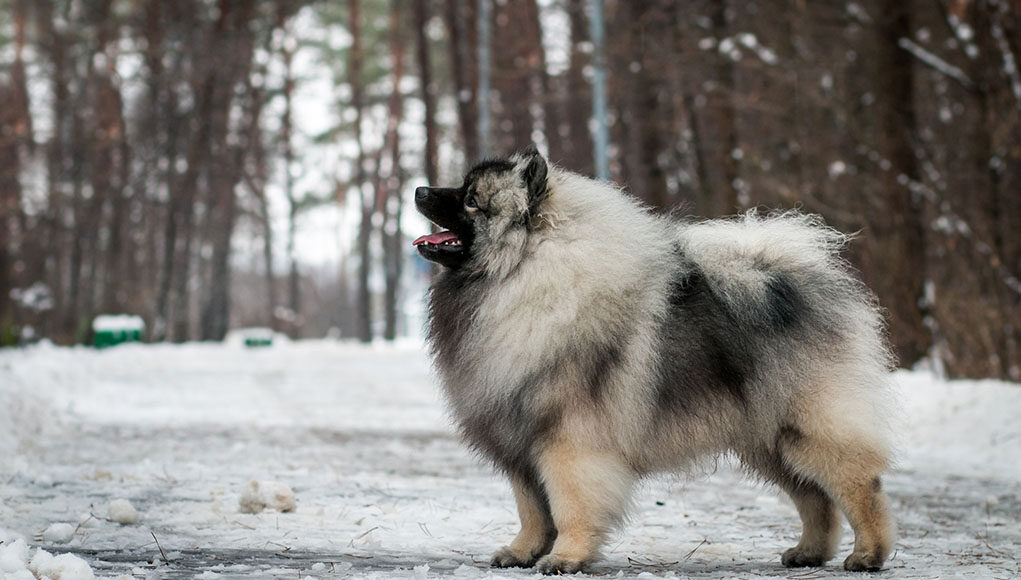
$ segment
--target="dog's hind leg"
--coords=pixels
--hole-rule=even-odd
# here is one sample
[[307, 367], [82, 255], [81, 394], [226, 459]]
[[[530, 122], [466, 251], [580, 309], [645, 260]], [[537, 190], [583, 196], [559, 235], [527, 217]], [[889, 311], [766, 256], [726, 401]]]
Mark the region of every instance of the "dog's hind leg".
[[608, 531], [623, 518], [636, 476], [620, 455], [608, 451], [598, 450], [577, 441], [555, 440], [548, 445], [539, 457], [539, 472], [548, 496], [557, 535], [551, 553], [541, 558], [536, 564], [537, 569], [546, 574], [573, 574], [594, 559]]
[[549, 552], [553, 544], [556, 534], [548, 501], [538, 482], [529, 482], [516, 476], [510, 478], [516, 502], [522, 529], [511, 543], [494, 554], [491, 564], [495, 567], [530, 567], [542, 556]]
[[835, 503], [822, 487], [812, 481], [800, 477], [784, 464], [782, 458], [774, 451], [762, 451], [757, 453], [741, 454], [742, 461], [750, 468], [767, 480], [779, 485], [791, 498], [797, 509], [802, 521], [802, 535], [797, 545], [787, 550], [782, 554], [781, 561], [785, 567], [795, 567], [822, 566], [833, 557], [837, 549], [841, 532], [840, 515]]
[[814, 481], [836, 500], [846, 516], [855, 534], [854, 550], [844, 563], [845, 569], [852, 571], [879, 571], [894, 545], [894, 527], [888, 511], [886, 497], [882, 490], [880, 477], [888, 463], [885, 454], [869, 443], [867, 438], [856, 439], [845, 433], [832, 433], [827, 436], [808, 434], [792, 429], [784, 434], [781, 440], [781, 450], [792, 469], [807, 480]]
[[785, 551], [781, 557], [782, 564], [787, 567], [821, 566], [833, 557], [837, 549], [841, 532], [839, 512], [835, 503], [819, 485], [809, 481], [793, 481], [783, 486], [792, 499], [802, 520], [802, 535], [797, 545]]

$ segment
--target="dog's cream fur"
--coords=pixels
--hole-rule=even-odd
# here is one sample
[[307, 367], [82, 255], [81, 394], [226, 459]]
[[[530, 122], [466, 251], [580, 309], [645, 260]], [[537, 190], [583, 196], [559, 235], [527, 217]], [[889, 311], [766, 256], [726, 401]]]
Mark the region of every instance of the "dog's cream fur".
[[[689, 223], [652, 214], [613, 187], [550, 166], [539, 210], [529, 213], [530, 194], [520, 176], [537, 158], [526, 154], [512, 159], [513, 169], [480, 176], [469, 186], [479, 204], [464, 214], [475, 235], [466, 265], [441, 275], [432, 295], [433, 342], [444, 387], [467, 439], [510, 475], [523, 526], [518, 538], [494, 556], [494, 565], [535, 565], [544, 572], [574, 572], [594, 559], [607, 531], [622, 520], [635, 481], [650, 473], [681, 470], [702, 458], [732, 451], [754, 473], [779, 485], [792, 496], [804, 523], [801, 542], [782, 556], [785, 565], [819, 565], [834, 555], [840, 530], [837, 506], [846, 514], [856, 534], [855, 550], [844, 563], [851, 570], [878, 569], [891, 550], [894, 533], [878, 478], [889, 464], [887, 351], [880, 314], [872, 298], [837, 254], [848, 239], [814, 217], [794, 212]], [[472, 312], [445, 311], [445, 304], [460, 292], [473, 292]], [[707, 337], [722, 343], [711, 350], [692, 350], [690, 360], [667, 360]], [[456, 317], [456, 337], [437, 329], [437, 316]], [[730, 380], [740, 392], [732, 397], [707, 382]], [[664, 369], [675, 369], [684, 385], [663, 384]], [[735, 361], [716, 369], [712, 353]], [[500, 422], [507, 413], [517, 414], [516, 423]], [[704, 302], [709, 310], [692, 309]]]

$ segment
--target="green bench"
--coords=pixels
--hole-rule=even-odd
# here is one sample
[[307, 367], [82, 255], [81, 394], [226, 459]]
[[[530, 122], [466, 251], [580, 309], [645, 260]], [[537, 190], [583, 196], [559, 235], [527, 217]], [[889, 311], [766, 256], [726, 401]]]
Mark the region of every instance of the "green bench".
[[93, 336], [93, 345], [97, 348], [105, 348], [128, 342], [141, 342], [145, 325], [142, 317], [131, 315], [99, 315], [92, 322]]

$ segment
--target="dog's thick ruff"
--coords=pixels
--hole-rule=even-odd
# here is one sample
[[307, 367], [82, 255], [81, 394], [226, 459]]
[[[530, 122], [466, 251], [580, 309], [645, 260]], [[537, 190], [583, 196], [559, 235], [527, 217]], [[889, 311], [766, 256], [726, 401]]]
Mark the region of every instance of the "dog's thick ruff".
[[889, 464], [887, 414], [889, 353], [875, 300], [837, 255], [847, 239], [816, 217], [793, 212], [710, 221], [681, 221], [655, 215], [615, 188], [550, 166], [534, 148], [509, 158], [484, 162], [471, 170], [460, 188], [418, 188], [415, 201], [423, 215], [450, 232], [416, 239], [421, 255], [445, 266], [431, 287], [429, 340], [444, 389], [465, 441], [511, 478], [522, 524], [521, 534], [492, 558], [495, 566], [535, 566], [544, 573], [575, 572], [595, 559], [606, 532], [622, 521], [636, 480], [651, 473], [681, 470], [701, 459], [732, 451], [750, 471], [790, 493], [804, 523], [801, 541], [781, 556], [785, 566], [819, 566], [835, 556], [840, 531], [839, 510], [847, 516], [855, 533], [854, 551], [844, 562], [848, 570], [879, 570], [892, 548], [893, 529], [879, 478]]

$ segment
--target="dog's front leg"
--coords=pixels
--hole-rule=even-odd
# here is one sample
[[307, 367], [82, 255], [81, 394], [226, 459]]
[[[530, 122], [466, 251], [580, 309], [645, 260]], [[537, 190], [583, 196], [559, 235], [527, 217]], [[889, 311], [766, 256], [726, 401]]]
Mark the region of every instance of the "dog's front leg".
[[521, 530], [511, 544], [498, 551], [492, 558], [492, 565], [496, 567], [529, 567], [534, 565], [538, 558], [548, 553], [556, 536], [556, 532], [550, 512], [549, 503], [540, 485], [536, 482], [530, 482], [515, 476], [510, 478], [521, 523]]
[[537, 569], [546, 574], [572, 574], [595, 559], [607, 532], [623, 517], [635, 479], [633, 472], [618, 454], [595, 448], [591, 445], [574, 440], [559, 439], [550, 443], [539, 458], [540, 475], [547, 493], [557, 534], [551, 553], [541, 558], [536, 564]]

